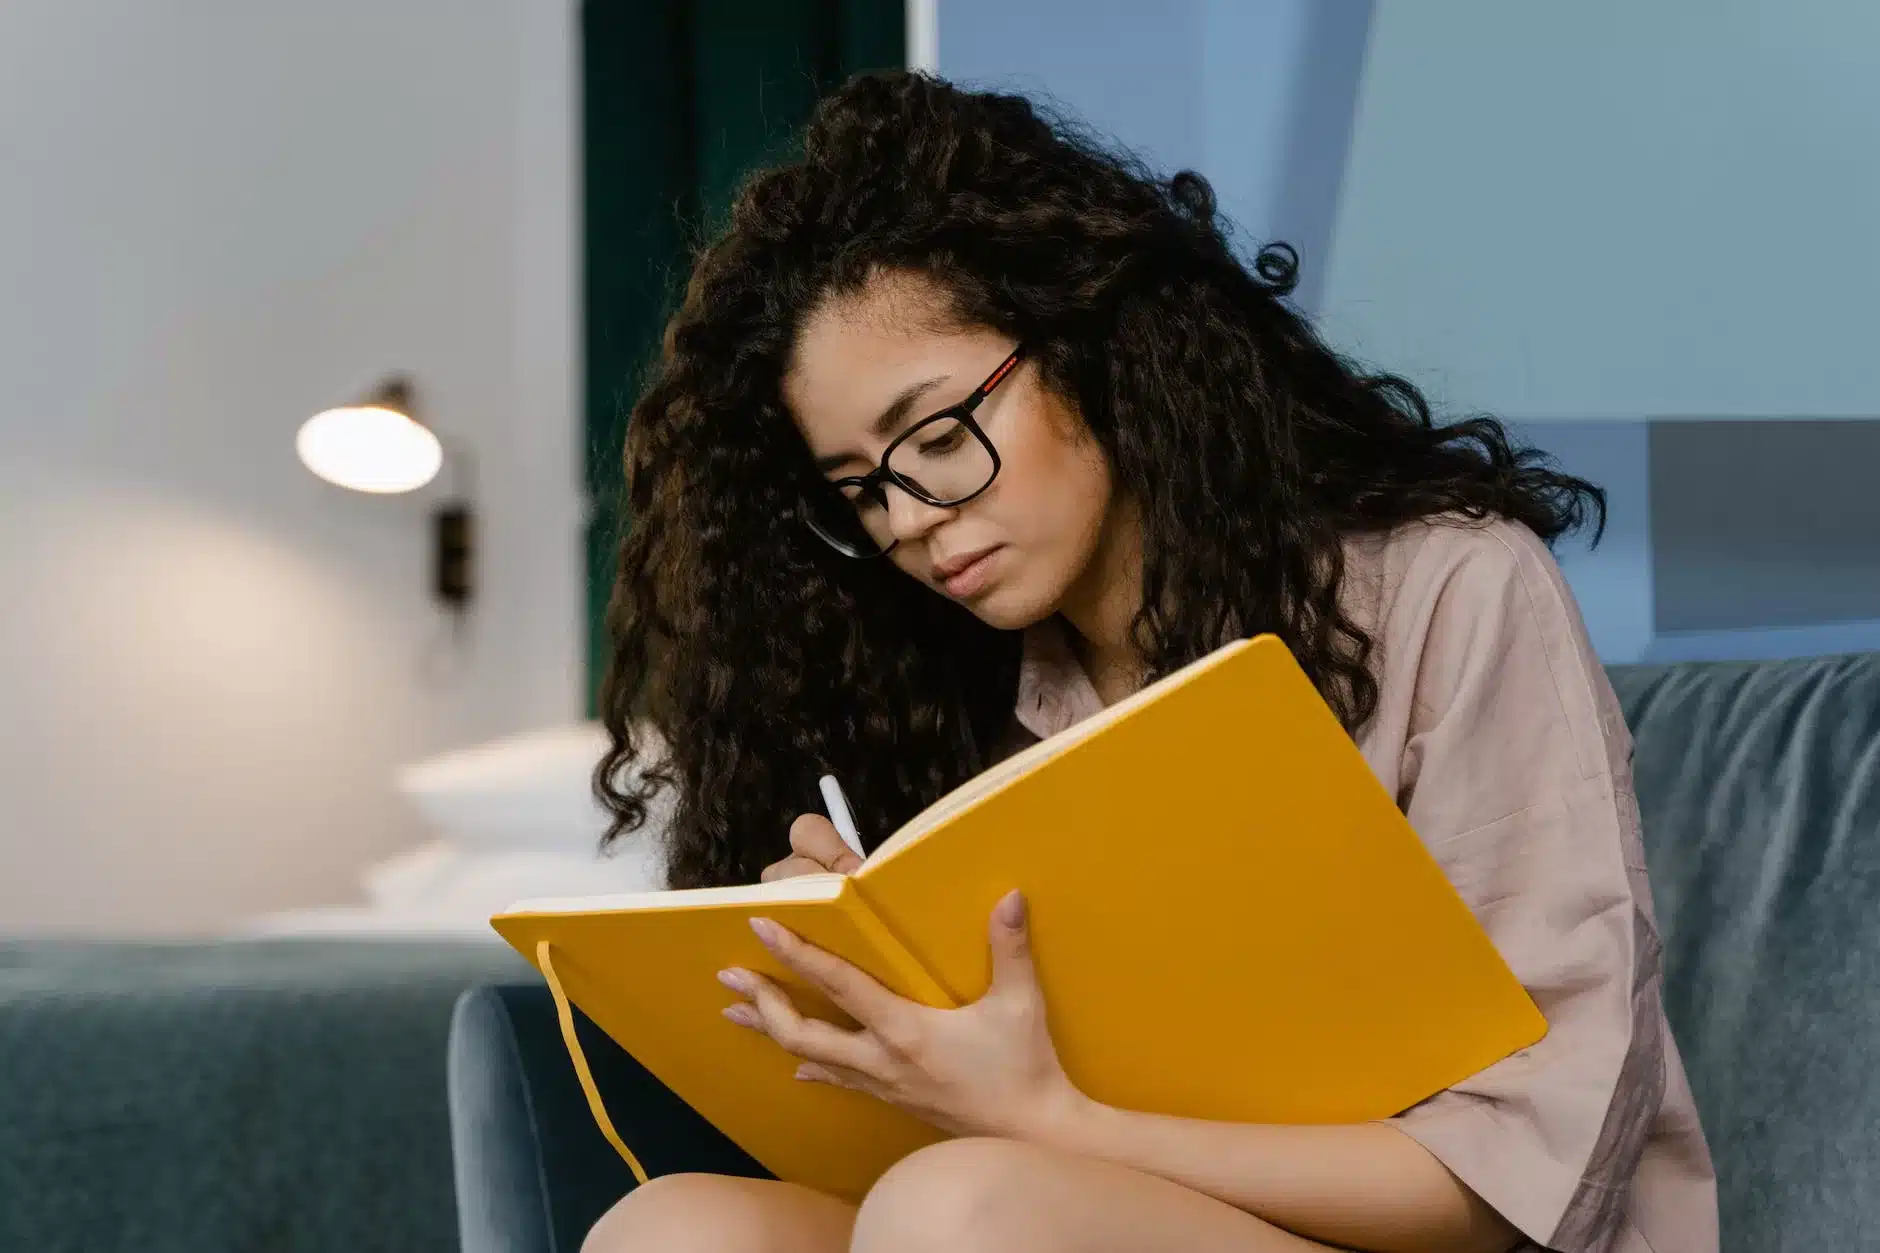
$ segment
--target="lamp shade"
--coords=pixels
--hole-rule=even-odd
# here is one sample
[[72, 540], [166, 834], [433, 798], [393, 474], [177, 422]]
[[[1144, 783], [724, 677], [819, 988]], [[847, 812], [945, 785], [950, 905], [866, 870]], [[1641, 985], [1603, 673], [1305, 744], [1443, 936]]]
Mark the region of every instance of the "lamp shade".
[[387, 384], [363, 404], [324, 410], [305, 421], [296, 436], [296, 450], [303, 464], [317, 476], [340, 486], [368, 493], [391, 494], [412, 491], [432, 481], [442, 465], [442, 444], [430, 429], [410, 415], [410, 388], [400, 380]]

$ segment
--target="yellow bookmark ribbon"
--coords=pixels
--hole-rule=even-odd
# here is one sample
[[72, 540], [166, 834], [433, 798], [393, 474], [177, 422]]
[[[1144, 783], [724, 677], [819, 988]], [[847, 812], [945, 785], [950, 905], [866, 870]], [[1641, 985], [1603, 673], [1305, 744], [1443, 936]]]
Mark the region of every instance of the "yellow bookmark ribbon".
[[637, 1182], [642, 1185], [648, 1182], [648, 1174], [617, 1132], [606, 1111], [583, 1050], [578, 1040], [571, 1005], [554, 970], [549, 941], [543, 940], [537, 946], [538, 965], [547, 983], [555, 1003], [562, 1036], [593, 1116], [603, 1135], [625, 1162]]

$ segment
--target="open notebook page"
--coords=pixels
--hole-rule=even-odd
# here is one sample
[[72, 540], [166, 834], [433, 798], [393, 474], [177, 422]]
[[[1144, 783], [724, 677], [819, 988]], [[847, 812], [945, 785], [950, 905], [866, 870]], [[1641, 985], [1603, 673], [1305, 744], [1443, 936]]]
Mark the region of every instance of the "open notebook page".
[[692, 908], [760, 902], [808, 902], [838, 897], [844, 876], [831, 873], [802, 875], [766, 883], [674, 891], [657, 891], [521, 900], [509, 906], [504, 913], [564, 913], [675, 908]]

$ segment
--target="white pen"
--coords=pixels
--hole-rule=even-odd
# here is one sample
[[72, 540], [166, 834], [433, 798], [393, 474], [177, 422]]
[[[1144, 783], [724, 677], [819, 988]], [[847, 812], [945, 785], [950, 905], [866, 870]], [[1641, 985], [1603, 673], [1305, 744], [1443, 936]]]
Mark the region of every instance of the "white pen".
[[867, 855], [862, 845], [858, 829], [848, 802], [835, 776], [825, 774], [818, 781], [830, 819], [843, 840], [858, 858], [865, 860]]

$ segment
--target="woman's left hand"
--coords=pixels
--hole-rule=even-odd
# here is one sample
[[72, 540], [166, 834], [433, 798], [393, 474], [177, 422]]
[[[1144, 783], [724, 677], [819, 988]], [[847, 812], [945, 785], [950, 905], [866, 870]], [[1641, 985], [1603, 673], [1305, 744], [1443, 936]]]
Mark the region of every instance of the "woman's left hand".
[[895, 995], [854, 965], [807, 943], [770, 920], [753, 920], [753, 928], [770, 952], [860, 1024], [855, 1031], [802, 1015], [782, 990], [767, 978], [746, 970], [721, 971], [720, 980], [747, 999], [723, 1011], [736, 1023], [763, 1032], [802, 1062], [796, 1077], [864, 1091], [952, 1134], [1031, 1139], [1075, 1113], [1087, 1101], [1066, 1076], [1049, 1035], [1044, 1004], [1031, 959], [1023, 897], [1014, 890], [995, 907], [990, 925], [993, 971], [990, 988], [980, 1000], [959, 1009], [933, 1009]]

